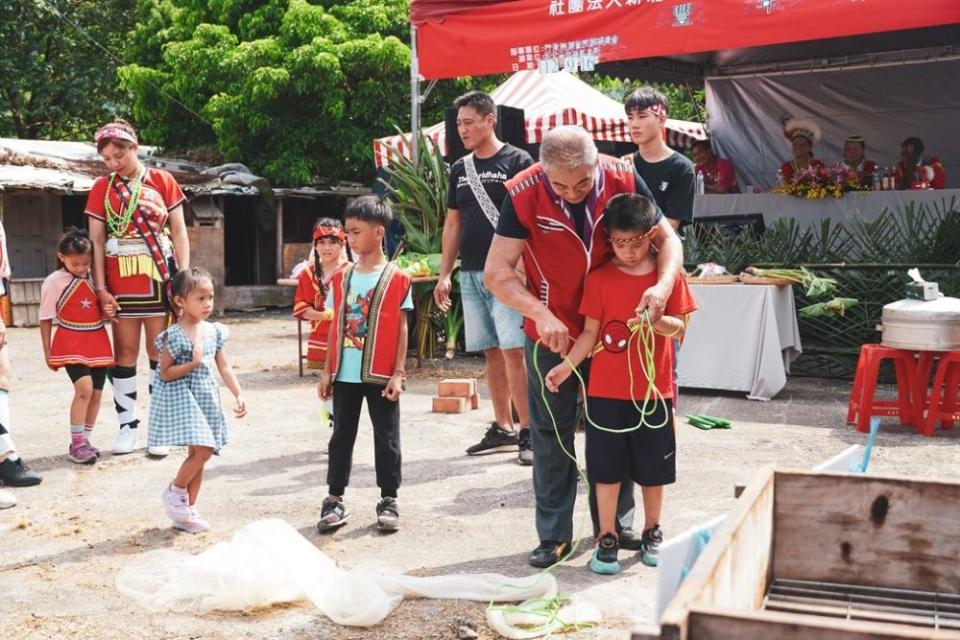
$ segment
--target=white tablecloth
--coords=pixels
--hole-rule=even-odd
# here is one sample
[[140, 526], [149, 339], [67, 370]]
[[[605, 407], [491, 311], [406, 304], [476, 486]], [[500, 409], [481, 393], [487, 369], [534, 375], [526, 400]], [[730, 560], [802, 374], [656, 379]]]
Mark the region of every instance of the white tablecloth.
[[775, 220], [782, 218], [794, 218], [803, 229], [819, 224], [820, 220], [826, 218], [838, 222], [848, 221], [857, 216], [873, 221], [885, 208], [891, 211], [902, 210], [912, 202], [927, 205], [931, 210], [960, 209], [960, 189], [943, 190], [909, 191], [888, 191], [849, 193], [838, 199], [830, 197], [818, 200], [807, 200], [780, 194], [740, 194], [728, 195], [708, 194], [695, 196], [694, 217], [736, 216], [758, 213], [762, 214], [766, 225], [771, 226]]
[[802, 351], [792, 289], [786, 286], [731, 284], [727, 285], [690, 285], [699, 308], [691, 317], [678, 360], [679, 386], [684, 387], [744, 391], [751, 400], [770, 400], [785, 386], [790, 364]]

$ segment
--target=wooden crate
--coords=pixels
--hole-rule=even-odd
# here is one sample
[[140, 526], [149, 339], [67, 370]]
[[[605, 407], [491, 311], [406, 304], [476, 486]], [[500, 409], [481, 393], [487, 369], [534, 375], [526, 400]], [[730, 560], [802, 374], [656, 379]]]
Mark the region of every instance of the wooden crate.
[[12, 325], [19, 327], [30, 327], [39, 325], [38, 319], [41, 287], [44, 278], [24, 278], [9, 280], [9, 294], [12, 313]]
[[930, 638], [960, 640], [960, 513], [960, 482], [940, 482], [903, 478], [793, 471], [768, 470], [752, 483], [703, 552], [661, 618], [659, 632], [634, 631], [633, 640], [753, 640], [782, 639], [829, 640]]

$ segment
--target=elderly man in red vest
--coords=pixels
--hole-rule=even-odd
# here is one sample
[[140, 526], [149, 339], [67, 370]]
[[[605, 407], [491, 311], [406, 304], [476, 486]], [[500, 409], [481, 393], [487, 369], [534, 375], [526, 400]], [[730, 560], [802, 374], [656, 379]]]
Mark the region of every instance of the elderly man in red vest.
[[[534, 458], [533, 470], [536, 501], [536, 525], [540, 543], [528, 560], [535, 567], [546, 567], [564, 558], [573, 537], [572, 515], [577, 489], [577, 465], [563, 450], [573, 453], [579, 382], [572, 376], [554, 393], [542, 395], [540, 375], [562, 362], [570, 345], [583, 328], [579, 307], [587, 273], [608, 257], [608, 241], [601, 224], [606, 202], [617, 193], [638, 193], [654, 201], [651, 192], [631, 164], [600, 155], [588, 132], [577, 126], [563, 126], [546, 133], [540, 147], [540, 161], [505, 183], [508, 191], [485, 266], [485, 285], [499, 300], [523, 313]], [[655, 243], [658, 248], [658, 282], [637, 301], [638, 315], [646, 310], [654, 321], [660, 317], [682, 266], [682, 245], [672, 228], [660, 212]], [[620, 548], [641, 549], [642, 539], [632, 531], [634, 499], [631, 483], [624, 483], [618, 506]], [[516, 270], [522, 256], [527, 282], [522, 281]]]

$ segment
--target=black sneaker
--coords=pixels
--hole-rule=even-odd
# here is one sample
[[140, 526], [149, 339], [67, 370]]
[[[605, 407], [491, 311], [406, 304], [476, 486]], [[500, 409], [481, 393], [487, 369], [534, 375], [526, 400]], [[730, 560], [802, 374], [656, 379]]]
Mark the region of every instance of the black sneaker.
[[606, 575], [613, 575], [619, 572], [620, 568], [618, 557], [619, 545], [617, 540], [612, 534], [608, 532], [601, 538], [589, 564], [589, 568], [595, 573]]
[[[643, 539], [642, 535], [638, 535], [631, 527], [619, 529], [618, 534], [619, 547], [625, 550], [638, 551], [643, 548]], [[598, 535], [596, 531], [594, 535]]]
[[539, 568], [546, 568], [560, 562], [569, 549], [569, 543], [554, 541], [542, 541], [538, 547], [530, 554], [528, 561], [530, 565]]
[[530, 428], [520, 429], [518, 435], [518, 464], [525, 466], [531, 466], [533, 463], [533, 449]]
[[322, 503], [321, 517], [317, 524], [318, 533], [325, 533], [333, 530], [345, 524], [349, 519], [350, 513], [346, 508], [341, 500], [327, 496]]
[[7, 459], [0, 463], [0, 485], [4, 485], [14, 487], [21, 487], [32, 486], [40, 484], [42, 480], [41, 476], [29, 468], [22, 458], [19, 458], [15, 461]]
[[505, 431], [497, 424], [493, 422], [480, 442], [466, 449], [467, 455], [482, 455], [500, 452], [504, 452], [517, 451], [519, 445], [516, 433]]
[[663, 535], [658, 524], [653, 527], [643, 531], [642, 536], [641, 549], [641, 560], [645, 566], [656, 567], [658, 564], [659, 545], [663, 542]]
[[377, 517], [377, 526], [380, 531], [389, 532], [397, 531], [399, 528], [399, 515], [397, 502], [396, 498], [387, 496], [381, 499], [377, 505], [376, 509]]

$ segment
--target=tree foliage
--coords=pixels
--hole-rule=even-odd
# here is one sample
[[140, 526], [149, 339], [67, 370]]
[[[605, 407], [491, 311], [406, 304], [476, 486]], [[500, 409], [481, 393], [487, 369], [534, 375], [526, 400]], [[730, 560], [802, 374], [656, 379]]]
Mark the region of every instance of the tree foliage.
[[[321, 177], [369, 181], [373, 176], [372, 137], [390, 134], [397, 125], [406, 129], [410, 110], [408, 0], [311, 1], [303, 0], [137, 0], [138, 23], [127, 49], [129, 64], [119, 70], [121, 85], [133, 95], [133, 114], [146, 141], [177, 150], [215, 143], [229, 161], [242, 161], [278, 184], [306, 184]], [[448, 81], [424, 108], [424, 122], [431, 122], [467, 83]]]
[[582, 74], [581, 79], [613, 99], [623, 103], [632, 91], [645, 84], [653, 86], [661, 92], [668, 99], [670, 110], [670, 117], [676, 119], [697, 122], [706, 121], [705, 96], [703, 89], [693, 89], [681, 84], [655, 83], [646, 83], [641, 80], [626, 80], [593, 74]]
[[134, 25], [134, 15], [128, 9], [129, 3], [124, 0], [2, 0], [0, 4], [0, 134], [26, 138], [88, 139], [98, 124], [113, 117], [125, 96], [118, 90], [115, 73], [116, 63], [103, 49], [116, 53], [122, 51], [124, 37]]

